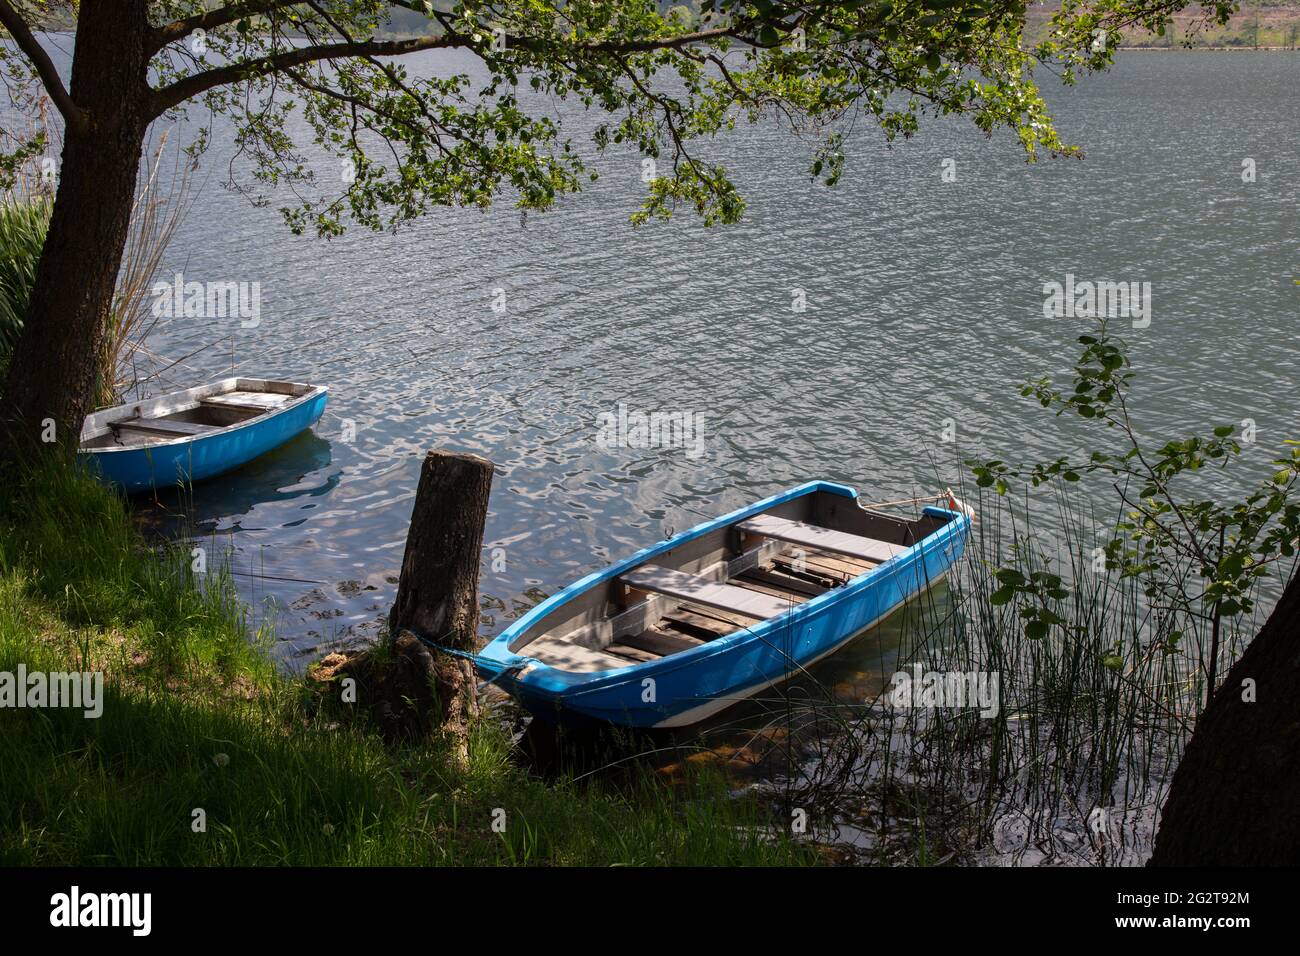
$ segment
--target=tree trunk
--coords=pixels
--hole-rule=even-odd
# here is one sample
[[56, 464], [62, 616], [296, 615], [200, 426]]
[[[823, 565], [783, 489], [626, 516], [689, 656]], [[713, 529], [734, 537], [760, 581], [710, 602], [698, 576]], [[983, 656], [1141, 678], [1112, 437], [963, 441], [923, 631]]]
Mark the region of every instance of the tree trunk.
[[147, 105], [146, 4], [84, 0], [79, 11], [70, 95], [88, 118], [86, 130], [66, 129], [55, 202], [22, 333], [12, 355], [0, 407], [7, 457], [23, 446], [38, 447], [52, 439], [68, 452], [74, 449], [100, 376], [114, 371], [102, 367], [111, 305], [128, 229], [144, 136], [149, 122]]
[[[399, 650], [403, 632], [410, 632], [437, 644], [470, 652], [476, 649], [478, 617], [478, 581], [482, 543], [493, 472], [493, 464], [476, 456], [431, 450], [423, 462], [401, 570], [397, 596], [390, 615], [389, 632]], [[457, 755], [465, 759], [469, 722], [476, 714], [475, 677], [469, 661], [434, 651], [435, 672], [432, 676], [436, 720], [451, 737]]]
[[1300, 714], [1300, 578], [1293, 577], [1273, 613], [1209, 700], [1173, 777], [1149, 865], [1294, 865], [1300, 862]]

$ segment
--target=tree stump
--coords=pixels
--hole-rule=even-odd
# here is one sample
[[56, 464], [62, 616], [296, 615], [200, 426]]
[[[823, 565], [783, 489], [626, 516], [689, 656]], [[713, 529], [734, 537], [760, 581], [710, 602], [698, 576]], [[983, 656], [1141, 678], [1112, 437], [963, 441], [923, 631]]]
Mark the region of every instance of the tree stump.
[[[396, 597], [389, 619], [390, 640], [403, 657], [415, 663], [409, 639], [410, 633], [441, 646], [471, 652], [476, 649], [478, 616], [478, 582], [481, 550], [493, 472], [492, 463], [473, 455], [436, 450], [427, 453], [422, 466]], [[450, 736], [455, 757], [466, 760], [469, 722], [477, 715], [474, 671], [469, 661], [431, 649], [431, 666], [422, 667], [432, 697], [427, 708], [416, 698], [417, 710], [427, 710], [430, 721]]]

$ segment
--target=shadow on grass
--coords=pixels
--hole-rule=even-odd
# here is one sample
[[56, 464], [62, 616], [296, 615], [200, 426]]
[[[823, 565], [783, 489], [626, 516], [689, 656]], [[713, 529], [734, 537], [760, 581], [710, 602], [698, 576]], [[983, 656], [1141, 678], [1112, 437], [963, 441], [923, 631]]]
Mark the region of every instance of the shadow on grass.
[[509, 735], [487, 721], [474, 730], [467, 767], [454, 764], [436, 741], [389, 748], [368, 726], [327, 713], [304, 681], [276, 673], [261, 647], [245, 638], [243, 610], [219, 570], [198, 583], [186, 555], [147, 548], [117, 498], [80, 474], [56, 470], [23, 474], [0, 511], [0, 671], [101, 671], [104, 678], [103, 715], [90, 720], [79, 708], [0, 708], [0, 865], [199, 865], [788, 864], [814, 861], [813, 849], [779, 832], [761, 805], [732, 799], [720, 782], [702, 778], [686, 792], [643, 773], [632, 786], [605, 789], [559, 773], [544, 781], [516, 766]]

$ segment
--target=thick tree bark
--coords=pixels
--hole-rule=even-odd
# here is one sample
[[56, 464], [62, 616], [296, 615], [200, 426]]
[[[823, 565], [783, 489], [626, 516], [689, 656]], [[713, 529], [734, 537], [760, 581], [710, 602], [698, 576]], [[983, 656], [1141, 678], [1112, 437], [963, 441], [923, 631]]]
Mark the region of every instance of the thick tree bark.
[[[402, 635], [409, 632], [443, 646], [471, 652], [476, 648], [478, 617], [478, 581], [482, 543], [493, 471], [492, 463], [472, 455], [431, 450], [423, 461], [395, 603], [390, 614], [389, 629], [398, 651], [403, 651]], [[466, 659], [433, 652], [435, 721], [450, 735], [460, 756], [464, 758], [469, 722], [476, 714], [475, 681], [472, 667]]]
[[149, 123], [146, 43], [149, 30], [144, 3], [84, 0], [79, 13], [70, 95], [88, 119], [84, 129], [66, 129], [55, 202], [22, 334], [12, 355], [0, 407], [6, 453], [26, 445], [37, 447], [50, 437], [46, 422], [54, 422], [54, 438], [63, 449], [75, 449], [83, 418], [90, 407], [100, 375], [113, 373], [102, 367], [111, 305], [128, 229], [144, 135]]
[[1295, 865], [1300, 863], [1300, 578], [1292, 579], [1269, 619], [1230, 671], [1205, 709], [1172, 780], [1149, 865]]

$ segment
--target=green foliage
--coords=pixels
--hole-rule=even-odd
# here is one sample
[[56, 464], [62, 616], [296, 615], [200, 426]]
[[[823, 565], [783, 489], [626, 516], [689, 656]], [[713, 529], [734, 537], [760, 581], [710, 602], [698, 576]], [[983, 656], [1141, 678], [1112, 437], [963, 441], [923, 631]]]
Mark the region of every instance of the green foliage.
[[[1239, 500], [1226, 502], [1199, 496], [1191, 478], [1210, 465], [1224, 470], [1244, 451], [1235, 426], [1219, 425], [1209, 435], [1170, 440], [1153, 449], [1141, 441], [1127, 401], [1133, 376], [1126, 356], [1103, 322], [1096, 333], [1079, 337], [1084, 349], [1075, 367], [1072, 388], [1060, 391], [1046, 378], [1027, 384], [1021, 392], [1061, 415], [1073, 414], [1103, 426], [1120, 439], [1117, 451], [1093, 451], [1085, 461], [1062, 458], [1016, 470], [1002, 461], [969, 462], [979, 486], [1007, 493], [1011, 479], [1025, 480], [1033, 487], [1056, 482], [1075, 483], [1090, 475], [1105, 478], [1114, 486], [1127, 510], [1102, 548], [1106, 570], [1142, 582], [1147, 600], [1162, 614], [1217, 619], [1252, 612], [1256, 584], [1282, 562], [1294, 557], [1300, 530], [1300, 505], [1293, 493], [1300, 476], [1300, 442], [1285, 441], [1285, 453], [1272, 462], [1273, 472], [1252, 492]], [[1024, 615], [1037, 624], [1035, 635], [1045, 635], [1049, 626], [1068, 624], [1052, 609], [1063, 597], [1059, 580], [1048, 575], [1028, 578], [1008, 568], [996, 572], [1002, 585], [994, 597], [1001, 602], [1021, 601]]]
[[5, 367], [22, 327], [53, 204], [42, 196], [29, 202], [0, 201], [0, 370]]
[[[30, 166], [42, 153], [46, 147], [46, 136], [42, 133], [36, 133], [30, 136], [16, 136], [6, 130], [0, 130], [0, 191], [11, 192], [23, 182], [30, 170]], [[3, 65], [3, 54], [0, 54], [0, 65]]]
[[[1173, 15], [1193, 5], [1170, 0], [1062, 0], [1059, 10], [1052, 18], [1050, 35], [1034, 47], [1034, 56], [1041, 61], [1059, 63], [1063, 81], [1072, 84], [1081, 72], [1090, 72], [1107, 67], [1126, 30], [1138, 29], [1162, 36], [1173, 20]], [[1212, 0], [1207, 3], [1195, 5], [1199, 12], [1188, 23], [1189, 30], [1214, 24], [1224, 25], [1240, 5], [1234, 0]]]
[[[1025, 38], [1026, 5], [1020, 0], [702, 0], [697, 9], [639, 0], [408, 0], [391, 4], [382, 0], [265, 0], [217, 5], [201, 0], [153, 0], [150, 21], [159, 28], [152, 67], [157, 113], [194, 106], [231, 119], [245, 164], [232, 168], [233, 184], [267, 205], [276, 200], [291, 229], [336, 236], [349, 220], [375, 229], [393, 227], [440, 205], [486, 206], [505, 191], [522, 210], [544, 210], [595, 178], [590, 151], [558, 121], [552, 102], [572, 100], [596, 115], [593, 123], [574, 123], [599, 151], [622, 147], [657, 163], [635, 223], [666, 217], [684, 204], [710, 224], [737, 222], [745, 206], [728, 174], [697, 145], [744, 122], [773, 121], [810, 140], [809, 176], [833, 186], [844, 168], [844, 133], [866, 120], [890, 140], [913, 135], [927, 116], [963, 115], [983, 131], [1010, 130], [1028, 158], [1079, 153], [1059, 139], [1034, 78], [1042, 67], [1072, 83], [1080, 73], [1107, 68], [1121, 32], [1136, 27], [1158, 31], [1188, 0], [1067, 0], [1053, 18], [1050, 36], [1034, 45]], [[0, 46], [0, 67], [16, 89], [39, 88], [33, 65], [11, 47]], [[36, 19], [75, 9], [70, 2], [20, 2], [17, 9]], [[1205, 20], [1225, 20], [1233, 4], [1217, 2], [1204, 9]], [[193, 150], [197, 155], [211, 142], [211, 121], [204, 118]], [[311, 142], [297, 138], [304, 121]], [[11, 167], [19, 156], [3, 149]]]
[[[195, 102], [232, 118], [254, 181], [239, 184], [264, 201], [285, 190], [296, 198], [280, 208], [292, 229], [335, 236], [349, 219], [378, 230], [411, 219], [438, 205], [486, 206], [503, 190], [524, 210], [544, 210], [594, 177], [590, 157], [547, 105], [555, 99], [570, 99], [598, 114], [589, 134], [596, 149], [629, 148], [659, 164], [636, 222], [665, 217], [684, 204], [710, 223], [736, 222], [745, 207], [723, 168], [705, 157], [696, 144], [745, 121], [774, 120], [813, 140], [810, 174], [832, 185], [843, 169], [842, 135], [856, 120], [867, 118], [889, 139], [913, 135], [926, 115], [963, 114], [988, 134], [1001, 127], [1015, 132], [1028, 158], [1076, 151], [1059, 140], [1033, 79], [1036, 65], [1103, 68], [1110, 53], [1088, 53], [1094, 27], [1155, 15], [1141, 2], [1088, 4], [1061, 16], [1052, 43], [1036, 54], [1023, 43], [1024, 5], [1006, 0], [878, 0], [874, 2], [707, 0], [694, 12], [638, 0], [460, 0], [451, 4], [401, 3], [403, 32], [413, 31], [412, 14], [425, 17], [424, 35], [350, 55], [330, 51], [385, 35], [391, 5], [376, 0], [288, 3], [269, 1], [210, 25], [197, 46], [193, 29], [175, 31], [154, 60], [162, 104], [178, 109]], [[153, 3], [155, 24], [191, 15], [212, 5], [176, 0]], [[438, 56], [439, 69], [413, 69], [401, 54], [429, 49], [466, 51], [472, 59]], [[312, 133], [310, 147], [290, 134], [300, 116]], [[198, 148], [210, 141], [205, 126]]]

